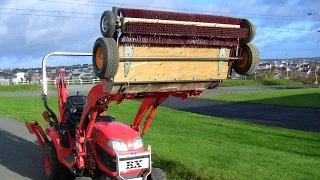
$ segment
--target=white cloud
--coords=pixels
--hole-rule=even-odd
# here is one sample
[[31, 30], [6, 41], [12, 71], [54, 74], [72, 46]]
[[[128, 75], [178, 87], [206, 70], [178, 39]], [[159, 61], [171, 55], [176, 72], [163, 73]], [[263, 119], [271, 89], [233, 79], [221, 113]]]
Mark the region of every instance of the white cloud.
[[0, 25], [0, 38], [4, 36], [5, 36], [8, 31], [8, 28], [4, 25]]
[[[0, 4], [2, 8], [27, 9], [43, 10], [52, 12], [47, 12], [27, 11], [21, 10], [17, 11], [6, 9], [1, 12], [25, 14], [35, 14], [34, 16], [28, 15], [23, 15], [5, 14], [0, 17], [0, 35], [2, 44], [6, 44], [6, 47], [0, 49], [0, 58], [1, 68], [16, 67], [30, 67], [41, 66], [42, 57], [48, 53], [55, 51], [82, 52], [91, 52], [94, 41], [101, 36], [99, 27], [100, 15], [104, 10], [111, 9], [111, 7], [102, 7], [109, 4], [100, 3], [101, 6], [96, 6], [78, 5], [81, 4], [93, 4], [91, 0], [85, 1], [64, 1], [60, 0], [55, 2], [46, 2], [34, 0], [26, 1], [11, 1], [6, 4]], [[173, 8], [174, 1], [163, 0], [150, 2], [146, 0], [140, 1], [136, 0], [129, 3], [143, 6], [147, 5], [160, 7], [165, 5], [168, 8]], [[68, 64], [69, 58], [55, 58], [54, 64], [59, 65]], [[125, 0], [118, 0], [117, 4], [129, 4]], [[87, 14], [74, 14], [65, 12], [78, 12]], [[79, 61], [89, 64], [88, 59]], [[85, 17], [83, 18], [68, 18], [69, 16], [76, 17]], [[53, 17], [51, 16], [68, 16], [64, 17]], [[68, 2], [66, 3], [56, 3], [58, 2]], [[38, 15], [48, 15], [46, 16], [36, 16]], [[76, 63], [77, 61], [72, 61]]]

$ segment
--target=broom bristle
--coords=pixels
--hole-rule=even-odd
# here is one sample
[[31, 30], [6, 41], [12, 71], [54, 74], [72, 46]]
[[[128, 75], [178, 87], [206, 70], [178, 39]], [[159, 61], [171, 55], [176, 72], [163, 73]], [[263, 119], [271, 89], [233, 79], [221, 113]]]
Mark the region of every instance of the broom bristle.
[[193, 45], [214, 46], [238, 46], [239, 44], [237, 40], [238, 39], [232, 39], [212, 38], [200, 38], [188, 37], [170, 36], [166, 36], [156, 35], [152, 36], [144, 35], [136, 35], [122, 34], [119, 39], [120, 44], [126, 43], [147, 44], [157, 44], [178, 45]]
[[187, 21], [197, 22], [216, 23], [227, 24], [240, 25], [242, 19], [240, 18], [229, 17], [223, 16], [208, 15], [202, 14], [182, 13], [178, 12], [160, 11], [154, 10], [134, 9], [124, 8], [119, 8], [120, 12], [122, 13], [123, 17], [137, 18], [156, 19], [166, 20]]
[[[212, 27], [194, 25], [174, 24], [172, 22], [169, 24], [164, 23], [142, 22], [129, 22], [124, 23], [122, 35], [119, 40], [120, 43], [158, 44], [177, 45], [195, 45], [218, 46], [238, 46], [239, 44], [238, 39], [248, 38], [249, 34], [248, 28]], [[121, 8], [119, 9], [124, 18], [132, 18], [155, 19], [162, 20], [185, 21], [204, 23], [213, 23], [233, 25], [239, 26], [242, 20], [243, 19], [237, 18], [220, 16], [197, 14], [174, 12], [137, 9]]]
[[247, 38], [248, 36], [248, 29], [246, 28], [225, 28], [211, 27], [191, 26], [187, 25], [169, 24], [150, 23], [134, 22], [129, 22], [125, 24], [125, 29], [124, 33], [132, 34], [149, 35], [156, 35], [177, 36], [200, 37], [205, 37], [228, 38]]

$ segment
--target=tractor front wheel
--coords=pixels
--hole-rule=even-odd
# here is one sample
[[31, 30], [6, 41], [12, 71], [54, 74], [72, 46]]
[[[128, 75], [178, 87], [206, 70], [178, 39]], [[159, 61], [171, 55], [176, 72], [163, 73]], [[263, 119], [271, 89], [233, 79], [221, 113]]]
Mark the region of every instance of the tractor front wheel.
[[166, 180], [166, 176], [163, 170], [159, 168], [152, 168], [152, 170], [149, 176], [148, 175], [148, 180]]
[[73, 179], [71, 172], [72, 171], [69, 171], [67, 167], [63, 166], [59, 161], [57, 155], [56, 150], [53, 143], [51, 142], [47, 142], [49, 143], [46, 143], [44, 148], [43, 151], [43, 155], [44, 159], [43, 159], [45, 175], [45, 180], [56, 180], [65, 179], [63, 180]]

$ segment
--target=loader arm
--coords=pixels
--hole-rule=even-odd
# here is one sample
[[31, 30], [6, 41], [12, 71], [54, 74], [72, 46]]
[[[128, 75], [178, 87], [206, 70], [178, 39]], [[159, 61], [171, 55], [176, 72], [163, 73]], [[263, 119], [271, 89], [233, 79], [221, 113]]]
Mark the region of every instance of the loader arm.
[[[196, 96], [201, 94], [202, 90], [187, 90], [181, 91], [159, 92], [154, 92], [138, 94], [130, 93], [123, 93], [111, 94], [104, 91], [111, 84], [106, 83], [106, 80], [102, 79], [102, 83], [96, 85], [92, 88], [88, 94], [87, 98], [87, 102], [84, 110], [81, 117], [76, 133], [77, 140], [76, 141], [76, 157], [77, 165], [79, 169], [83, 168], [85, 165], [85, 142], [90, 139], [93, 127], [98, 113], [105, 109], [110, 103], [110, 102], [114, 101], [118, 104], [122, 103], [123, 100], [142, 99], [142, 102], [137, 112], [134, 120], [130, 127], [136, 131], [141, 133], [141, 137], [146, 133], [156, 112], [157, 107], [167, 99], [171, 96], [174, 97], [178, 97], [184, 100], [190, 96]], [[145, 121], [143, 127], [141, 132], [139, 128], [143, 118], [151, 107], [151, 110]], [[102, 99], [106, 99], [104, 103], [100, 103]]]

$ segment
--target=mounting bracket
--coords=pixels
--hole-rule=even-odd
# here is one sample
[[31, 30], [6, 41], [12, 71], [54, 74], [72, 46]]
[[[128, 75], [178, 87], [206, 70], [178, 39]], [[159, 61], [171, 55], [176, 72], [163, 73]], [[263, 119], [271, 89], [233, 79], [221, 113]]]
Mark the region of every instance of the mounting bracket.
[[[226, 56], [227, 48], [222, 48], [220, 49], [219, 58], [225, 58]], [[223, 67], [224, 60], [222, 59], [220, 59], [218, 63], [219, 63], [218, 68], [218, 75], [220, 75]]]
[[108, 93], [112, 93], [111, 92], [113, 88], [114, 82], [113, 78], [109, 79], [101, 79], [101, 81], [103, 85], [103, 91]]
[[[133, 44], [125, 44], [124, 47], [124, 57], [132, 57], [134, 52], [135, 45]], [[124, 62], [124, 76], [127, 77], [130, 69], [131, 62], [131, 58], [127, 58]]]

